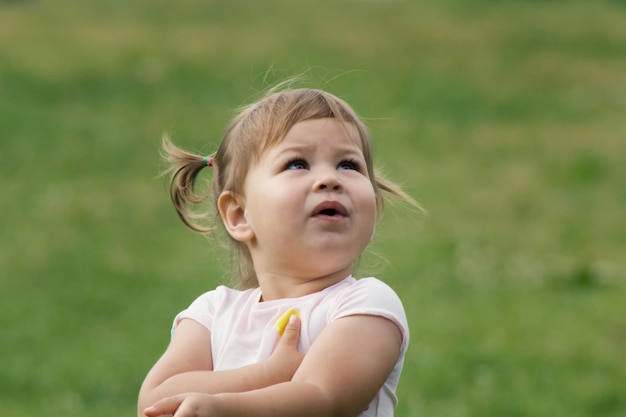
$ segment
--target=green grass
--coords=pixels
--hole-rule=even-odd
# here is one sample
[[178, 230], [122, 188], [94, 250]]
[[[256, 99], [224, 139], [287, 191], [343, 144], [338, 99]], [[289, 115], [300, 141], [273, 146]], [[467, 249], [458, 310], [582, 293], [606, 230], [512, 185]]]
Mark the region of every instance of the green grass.
[[367, 121], [373, 133], [377, 162], [428, 209], [428, 217], [389, 204], [372, 251], [359, 266], [362, 274], [376, 273], [399, 291], [409, 315], [412, 338], [399, 391], [398, 416], [626, 416], [626, 292], [625, 288], [626, 130], [626, 7], [619, 1], [372, 1], [234, 2], [162, 1], [57, 2], [32, 0], [0, 2], [0, 295], [0, 402], [5, 415], [94, 416], [133, 415], [138, 388], [148, 369], [167, 345], [172, 317], [197, 295], [225, 280], [224, 253], [183, 228], [171, 209], [159, 171], [158, 148], [161, 134], [167, 130], [176, 141], [203, 152], [213, 151], [234, 107], [249, 101], [271, 83], [305, 71], [312, 86], [325, 88], [347, 99]]

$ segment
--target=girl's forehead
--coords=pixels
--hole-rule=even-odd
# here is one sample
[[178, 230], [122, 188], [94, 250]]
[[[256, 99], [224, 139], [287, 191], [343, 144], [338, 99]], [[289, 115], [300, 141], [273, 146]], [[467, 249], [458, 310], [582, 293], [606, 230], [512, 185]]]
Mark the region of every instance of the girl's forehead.
[[357, 128], [354, 124], [333, 118], [321, 118], [301, 121], [294, 124], [272, 147], [281, 147], [301, 144], [303, 145], [314, 146], [319, 143], [330, 144], [340, 144], [343, 146], [356, 146], [362, 150], [363, 148], [363, 140]]

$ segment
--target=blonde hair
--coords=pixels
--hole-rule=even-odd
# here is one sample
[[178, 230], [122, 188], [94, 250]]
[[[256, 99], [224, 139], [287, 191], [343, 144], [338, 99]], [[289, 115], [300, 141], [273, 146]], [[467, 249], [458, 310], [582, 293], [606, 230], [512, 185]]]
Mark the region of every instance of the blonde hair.
[[[207, 209], [198, 213], [197, 206], [211, 197], [217, 214], [217, 200], [222, 192], [228, 191], [243, 196], [243, 186], [249, 167], [259, 159], [263, 152], [279, 143], [296, 123], [310, 119], [333, 118], [356, 127], [371, 182], [375, 193], [378, 213], [382, 213], [384, 203], [381, 191], [387, 192], [420, 209], [420, 205], [397, 185], [383, 177], [374, 170], [369, 134], [366, 127], [349, 105], [339, 98], [322, 90], [306, 88], [288, 89], [279, 91], [275, 88], [270, 90], [257, 102], [241, 108], [226, 130], [217, 151], [212, 156], [213, 177], [210, 190], [199, 192], [195, 187], [199, 172], [208, 165], [204, 156], [185, 151], [175, 146], [166, 135], [163, 139], [163, 157], [169, 165], [166, 174], [170, 174], [169, 190], [171, 199], [178, 215], [185, 225], [198, 233], [206, 233], [214, 230], [216, 226], [206, 224], [211, 214]], [[250, 288], [258, 285], [250, 254], [245, 244], [229, 237], [231, 242], [233, 271], [236, 278], [234, 284], [240, 288]]]

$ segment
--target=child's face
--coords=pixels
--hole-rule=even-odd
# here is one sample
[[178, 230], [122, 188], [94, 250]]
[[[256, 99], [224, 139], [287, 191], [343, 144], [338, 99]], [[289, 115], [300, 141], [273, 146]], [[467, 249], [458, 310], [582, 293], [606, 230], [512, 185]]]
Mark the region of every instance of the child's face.
[[356, 128], [331, 118], [301, 121], [291, 128], [282, 142], [266, 151], [248, 173], [244, 186], [245, 217], [254, 234], [249, 246], [257, 273], [265, 269], [294, 276], [322, 276], [347, 270], [351, 271], [352, 265], [369, 243], [374, 233], [376, 220], [376, 200], [372, 183], [368, 175]]

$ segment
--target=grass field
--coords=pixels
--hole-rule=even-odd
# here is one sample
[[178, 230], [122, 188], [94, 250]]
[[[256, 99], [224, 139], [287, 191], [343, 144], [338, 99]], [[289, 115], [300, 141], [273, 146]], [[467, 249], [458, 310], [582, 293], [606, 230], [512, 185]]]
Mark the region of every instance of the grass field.
[[266, 87], [293, 74], [307, 74], [305, 85], [324, 88], [346, 99], [366, 119], [374, 137], [377, 163], [427, 207], [428, 217], [390, 203], [372, 250], [360, 264], [360, 275], [376, 274], [398, 290], [409, 315], [412, 340], [400, 386], [397, 416], [482, 417], [626, 416], [626, 39], [626, 3], [618, 1], [373, 1], [213, 1], [114, 0], [102, 2], [16, 0], [0, 2], [0, 189], [0, 408], [8, 416], [134, 416], [137, 391], [144, 375], [168, 343], [171, 318], [199, 294], [226, 280], [223, 252], [182, 226], [171, 209], [159, 171], [158, 147], [162, 133], [168, 131], [178, 143], [205, 153], [213, 152], [234, 107], [251, 101]]

